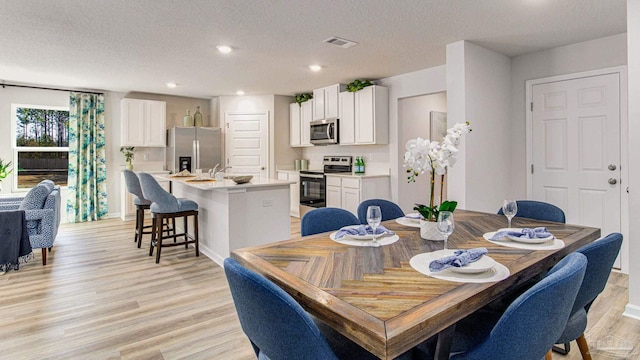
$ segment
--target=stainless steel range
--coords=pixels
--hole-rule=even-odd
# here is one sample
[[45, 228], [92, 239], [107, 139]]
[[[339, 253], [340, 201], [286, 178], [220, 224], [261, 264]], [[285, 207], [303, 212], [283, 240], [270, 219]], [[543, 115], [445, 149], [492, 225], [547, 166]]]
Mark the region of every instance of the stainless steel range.
[[326, 207], [326, 187], [325, 174], [330, 173], [352, 173], [352, 156], [323, 156], [323, 169], [319, 170], [306, 170], [300, 171], [300, 215], [302, 216], [307, 212], [315, 208]]

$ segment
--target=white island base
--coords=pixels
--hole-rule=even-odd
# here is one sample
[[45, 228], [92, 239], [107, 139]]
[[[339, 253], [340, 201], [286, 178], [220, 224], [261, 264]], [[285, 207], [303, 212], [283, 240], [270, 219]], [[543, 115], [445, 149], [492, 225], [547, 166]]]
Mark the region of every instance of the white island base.
[[[221, 266], [225, 258], [229, 257], [231, 251], [240, 248], [260, 245], [288, 239], [290, 238], [290, 207], [289, 192], [291, 182], [287, 181], [266, 179], [254, 179], [251, 183], [238, 185], [230, 180], [206, 182], [192, 182], [174, 177], [166, 176], [172, 183], [172, 192], [176, 197], [189, 199], [198, 203], [199, 209], [199, 247], [201, 252]], [[189, 224], [189, 233], [193, 231], [193, 225]], [[181, 225], [181, 221], [177, 221], [177, 226]]]

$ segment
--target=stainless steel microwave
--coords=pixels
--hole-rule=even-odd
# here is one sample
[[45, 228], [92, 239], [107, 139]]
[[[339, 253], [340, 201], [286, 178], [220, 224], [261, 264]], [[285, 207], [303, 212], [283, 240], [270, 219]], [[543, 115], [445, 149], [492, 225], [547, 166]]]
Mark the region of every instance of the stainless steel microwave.
[[319, 145], [338, 144], [338, 124], [339, 120], [336, 118], [328, 119], [313, 121], [310, 124], [310, 139], [311, 143], [315, 145]]

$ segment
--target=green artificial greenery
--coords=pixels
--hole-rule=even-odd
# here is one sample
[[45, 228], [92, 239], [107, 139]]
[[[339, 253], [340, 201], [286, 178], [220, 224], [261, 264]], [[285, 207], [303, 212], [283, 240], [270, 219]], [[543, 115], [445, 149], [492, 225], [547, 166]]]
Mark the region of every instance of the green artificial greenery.
[[426, 205], [420, 204], [414, 204], [416, 205], [413, 209], [419, 212], [426, 221], [437, 221], [438, 215], [440, 211], [447, 211], [454, 212], [457, 205], [457, 201], [443, 201], [440, 205], [436, 205], [432, 208]]
[[302, 103], [307, 101], [313, 98], [313, 97], [312, 93], [300, 93], [302, 94], [297, 94], [295, 95], [295, 99], [299, 106], [301, 106]]
[[373, 85], [372, 81], [366, 80], [362, 81], [358, 79], [357, 79], [352, 82], [346, 85], [346, 90], [349, 92], [356, 92], [363, 89], [364, 88]]
[[12, 162], [10, 161], [6, 163], [5, 164], [4, 160], [0, 159], [0, 181], [4, 179], [10, 174], [12, 173], [13, 169], [11, 169]]
[[124, 146], [120, 148], [120, 152], [124, 155], [126, 163], [131, 163], [134, 157], [134, 147], [126, 146]]

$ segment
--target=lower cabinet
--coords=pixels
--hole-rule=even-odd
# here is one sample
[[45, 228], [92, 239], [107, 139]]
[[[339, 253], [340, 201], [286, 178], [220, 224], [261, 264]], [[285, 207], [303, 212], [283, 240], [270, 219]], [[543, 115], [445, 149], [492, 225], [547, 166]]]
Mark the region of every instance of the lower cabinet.
[[341, 208], [349, 211], [357, 216], [357, 208], [362, 201], [373, 198], [390, 199], [390, 180], [389, 176], [366, 177], [358, 176], [349, 177], [326, 175], [326, 206]]
[[300, 185], [300, 177], [298, 172], [286, 171], [277, 171], [277, 177], [279, 180], [294, 181], [297, 183], [290, 185], [290, 215], [296, 217], [300, 217], [299, 207], [300, 197], [299, 191]]

